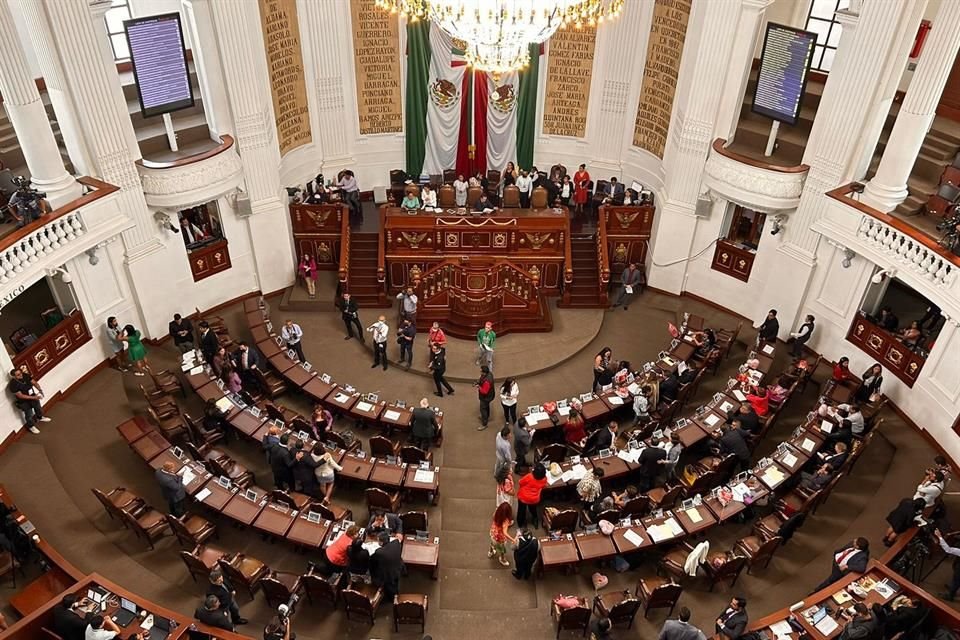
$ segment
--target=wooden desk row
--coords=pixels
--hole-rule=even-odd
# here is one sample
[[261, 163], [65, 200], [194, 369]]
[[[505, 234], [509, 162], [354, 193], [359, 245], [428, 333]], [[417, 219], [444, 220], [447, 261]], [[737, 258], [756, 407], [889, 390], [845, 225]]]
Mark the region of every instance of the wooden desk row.
[[[391, 433], [395, 430], [409, 431], [412, 423], [412, 407], [384, 401], [369, 402], [363, 394], [347, 384], [340, 385], [325, 374], [320, 375], [310, 367], [300, 363], [290, 357], [281, 339], [273, 333], [268, 309], [259, 307], [259, 298], [249, 298], [244, 301], [244, 310], [253, 341], [275, 371], [284, 379], [288, 386], [298, 389], [315, 402], [324, 405], [336, 415], [343, 415], [362, 425], [379, 426]], [[442, 444], [443, 412], [436, 408], [440, 430], [435, 444]], [[195, 386], [196, 390], [206, 399], [206, 393], [216, 396], [216, 392], [209, 388], [202, 392]]]
[[[132, 449], [155, 470], [168, 461], [174, 463], [180, 473], [185, 467], [193, 477], [185, 485], [186, 492], [193, 500], [241, 525], [252, 528], [274, 538], [285, 540], [301, 548], [319, 550], [332, 540], [331, 533], [337, 523], [321, 518], [317, 522], [310, 519], [310, 506], [300, 511], [269, 501], [269, 491], [256, 486], [240, 489], [211, 475], [200, 462], [193, 460], [173, 446], [141, 418], [135, 417], [118, 426], [117, 430]], [[372, 482], [379, 477], [403, 487], [408, 476], [412, 478], [416, 471], [415, 465], [389, 464], [381, 460], [363, 459], [364, 465], [370, 464], [367, 479]], [[436, 490], [437, 476], [434, 472], [434, 483], [413, 483], [408, 489], [423, 491], [430, 489]], [[341, 449], [330, 452], [348, 469], [351, 464], [349, 455]], [[421, 546], [410, 539], [412, 555], [422, 554]]]

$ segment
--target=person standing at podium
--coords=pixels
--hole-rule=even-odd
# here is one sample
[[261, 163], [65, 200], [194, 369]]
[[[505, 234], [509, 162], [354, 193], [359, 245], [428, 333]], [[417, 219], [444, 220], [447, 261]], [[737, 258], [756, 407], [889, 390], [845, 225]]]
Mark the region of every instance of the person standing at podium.
[[482, 367], [486, 365], [492, 372], [493, 368], [493, 357], [496, 335], [493, 329], [493, 322], [487, 321], [482, 329], [478, 331], [477, 336], [478, 350], [475, 364]]

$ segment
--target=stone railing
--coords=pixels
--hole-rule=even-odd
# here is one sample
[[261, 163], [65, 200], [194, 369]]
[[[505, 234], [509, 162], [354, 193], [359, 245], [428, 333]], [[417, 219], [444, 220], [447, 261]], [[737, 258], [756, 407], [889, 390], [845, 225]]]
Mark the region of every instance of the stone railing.
[[706, 163], [704, 183], [714, 193], [722, 198], [742, 205], [751, 209], [768, 213], [793, 210], [797, 207], [809, 169], [807, 165], [785, 167], [764, 163], [731, 151], [725, 148], [726, 141], [719, 138], [714, 141]]
[[911, 270], [935, 284], [942, 285], [950, 285], [956, 277], [958, 267], [948, 258], [941, 255], [911, 234], [906, 233], [868, 215], [864, 214], [857, 231], [857, 236], [894, 259], [898, 264]]
[[144, 159], [137, 161], [136, 166], [142, 182], [146, 202], [151, 207], [176, 211], [212, 201], [233, 191], [241, 184], [243, 178], [242, 165], [232, 137], [224, 134], [218, 144], [209, 150], [168, 162], [157, 162]]

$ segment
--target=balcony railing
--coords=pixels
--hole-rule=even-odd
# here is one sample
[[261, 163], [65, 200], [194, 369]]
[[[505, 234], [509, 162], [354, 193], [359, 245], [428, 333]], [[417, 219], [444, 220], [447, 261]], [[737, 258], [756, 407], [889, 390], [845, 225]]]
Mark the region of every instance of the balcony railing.
[[138, 160], [136, 166], [141, 179], [147, 204], [154, 207], [178, 210], [212, 201], [231, 192], [241, 184], [243, 176], [241, 160], [235, 149], [234, 139], [225, 133], [216, 146], [205, 151], [166, 162]]
[[803, 164], [792, 167], [784, 167], [759, 161], [725, 148], [726, 140], [718, 138], [713, 143], [705, 168], [705, 184], [714, 192], [724, 198], [756, 210], [767, 212], [792, 210], [797, 207], [809, 169], [808, 165]]
[[89, 226], [84, 215], [90, 204], [117, 191], [119, 187], [88, 177], [82, 177], [77, 180], [91, 190], [84, 195], [26, 225], [0, 240], [0, 285], [5, 285], [14, 281], [22, 274], [49, 256], [62, 253], [64, 248], [77, 242], [79, 238], [88, 232]]

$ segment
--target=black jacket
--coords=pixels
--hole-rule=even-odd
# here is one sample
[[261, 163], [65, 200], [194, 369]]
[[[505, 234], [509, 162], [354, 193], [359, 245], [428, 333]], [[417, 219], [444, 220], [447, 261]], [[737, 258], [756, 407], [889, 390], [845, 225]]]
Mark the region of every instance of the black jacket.
[[212, 627], [221, 628], [230, 631], [234, 631], [234, 626], [230, 619], [229, 613], [225, 610], [221, 609], [215, 610], [207, 610], [204, 606], [200, 606], [195, 610], [194, 617], [201, 622]]
[[759, 328], [759, 335], [760, 339], [769, 342], [775, 342], [779, 332], [779, 321], [775, 318], [769, 318], [764, 320], [764, 321]]
[[[747, 625], [748, 617], [745, 610], [740, 609], [725, 619], [723, 625], [717, 625], [717, 632], [722, 634], [731, 640], [735, 640], [743, 635]], [[727, 613], [726, 609], [719, 617], [723, 619]]]
[[180, 475], [168, 473], [161, 468], [155, 471], [155, 478], [160, 487], [163, 498], [169, 502], [178, 502], [186, 499], [186, 493]]
[[857, 617], [847, 623], [840, 636], [840, 640], [871, 640], [879, 637], [877, 620], [872, 612], [866, 617]]
[[237, 349], [232, 355], [235, 368], [239, 371], [244, 371], [251, 368], [255, 365], [259, 369], [263, 370], [265, 366], [265, 362], [264, 358], [257, 348], [253, 346], [248, 346], [247, 359], [247, 367], [243, 367], [243, 353], [241, 349]]
[[431, 408], [418, 408], [413, 409], [412, 416], [411, 434], [414, 438], [425, 439], [431, 439], [437, 434], [438, 426], [436, 415]]
[[366, 530], [367, 535], [371, 535], [376, 536], [384, 532], [392, 534], [399, 533], [403, 533], [403, 526], [402, 522], [397, 514], [390, 513], [386, 513], [384, 526], [378, 527], [374, 526], [374, 517], [370, 517]]
[[761, 430], [760, 419], [756, 412], [751, 409], [751, 410], [746, 413], [736, 413], [731, 416], [731, 420], [736, 419], [740, 420], [741, 426], [745, 431], [753, 435], [759, 435]]
[[219, 340], [213, 330], [209, 329], [206, 333], [201, 333], [200, 340], [200, 348], [207, 363], [212, 363], [213, 358], [219, 348]]
[[[841, 575], [845, 575], [850, 572], [862, 573], [866, 570], [869, 559], [869, 552], [861, 550], [853, 554], [847, 561], [847, 567], [846, 571], [840, 570]], [[835, 550], [833, 564], [838, 569], [840, 568], [836, 563], [836, 555], [851, 548], [851, 544], [842, 548]]]
[[[190, 320], [186, 318], [181, 318], [181, 322], [179, 324], [175, 321], [171, 321], [168, 326], [170, 335], [173, 339], [174, 344], [177, 344], [189, 342], [194, 342], [193, 326]], [[185, 336], [180, 336], [178, 332], [185, 331], [189, 333]]]
[[318, 484], [314, 470], [319, 464], [310, 453], [305, 451], [300, 460], [294, 460], [292, 469], [295, 482], [299, 485], [304, 493], [311, 494]]
[[640, 473], [650, 478], [654, 477], [659, 473], [661, 466], [658, 461], [666, 459], [667, 453], [665, 450], [658, 447], [647, 447], [640, 453], [639, 462]]
[[389, 592], [395, 594], [399, 592], [399, 579], [406, 569], [402, 557], [402, 542], [392, 538], [387, 544], [382, 546], [371, 556], [370, 565], [370, 572], [374, 583], [384, 587]]
[[675, 400], [677, 397], [679, 392], [680, 384], [679, 378], [674, 375], [670, 375], [659, 383], [659, 397], [668, 402]]
[[85, 630], [93, 614], [80, 615], [58, 603], [52, 608], [53, 630], [64, 640], [84, 640], [85, 636]]
[[271, 468], [275, 476], [285, 476], [290, 474], [290, 470], [293, 466], [295, 461], [293, 454], [286, 446], [278, 442], [273, 445], [268, 454]]
[[514, 558], [516, 566], [520, 567], [524, 566], [529, 568], [533, 566], [537, 559], [539, 554], [539, 544], [537, 538], [531, 535], [519, 536], [517, 546], [514, 552]]
[[739, 429], [729, 429], [720, 437], [719, 442], [720, 449], [722, 453], [727, 454], [733, 453], [742, 462], [749, 463], [751, 457], [749, 448], [744, 437], [743, 431]]
[[207, 585], [206, 595], [215, 595], [218, 599], [220, 604], [219, 611], [229, 611], [231, 604], [235, 601], [232, 593], [233, 589], [230, 583], [225, 578], [223, 583], [219, 585], [211, 583]]
[[431, 354], [431, 370], [440, 375], [444, 374], [446, 369], [445, 358], [445, 349], [440, 349], [439, 351]]
[[348, 301], [341, 299], [340, 304], [342, 318], [349, 321], [358, 318], [358, 307], [356, 301], [352, 298]]
[[[895, 533], [902, 533], [911, 528], [914, 524], [914, 519], [918, 514], [922, 513], [922, 507], [918, 510], [912, 497], [903, 499], [885, 518]], [[915, 502], [924, 502], [921, 498]]]

